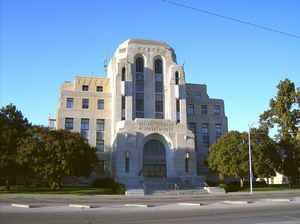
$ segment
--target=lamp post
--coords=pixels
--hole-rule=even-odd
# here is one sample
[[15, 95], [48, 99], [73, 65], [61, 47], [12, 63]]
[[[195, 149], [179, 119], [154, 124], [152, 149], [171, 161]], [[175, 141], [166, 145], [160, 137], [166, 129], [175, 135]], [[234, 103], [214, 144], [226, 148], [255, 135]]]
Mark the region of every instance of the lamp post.
[[248, 125], [249, 129], [248, 132], [249, 148], [249, 164], [250, 180], [250, 194], [254, 193], [253, 192], [253, 187], [252, 182], [253, 178], [252, 165], [252, 157], [251, 142], [251, 133], [250, 135], [251, 129], [251, 125]]

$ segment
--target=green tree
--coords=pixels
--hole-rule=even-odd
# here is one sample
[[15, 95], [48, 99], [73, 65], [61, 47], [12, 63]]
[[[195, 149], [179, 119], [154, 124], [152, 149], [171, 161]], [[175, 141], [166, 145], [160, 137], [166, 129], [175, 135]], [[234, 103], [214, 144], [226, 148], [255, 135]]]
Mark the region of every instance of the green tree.
[[34, 179], [39, 178], [38, 171], [39, 171], [39, 167], [44, 165], [40, 159], [43, 153], [42, 150], [44, 150], [45, 137], [49, 131], [49, 129], [44, 127], [38, 126], [33, 126], [28, 128], [25, 135], [18, 141], [17, 149], [17, 153], [16, 160], [18, 164], [22, 169], [21, 173], [24, 179], [24, 186], [28, 185], [28, 181]]
[[66, 130], [62, 130], [52, 131], [41, 128], [34, 128], [30, 137], [23, 138], [19, 143], [19, 152], [18, 161], [21, 165], [33, 170], [35, 173], [48, 182], [49, 187], [54, 190], [59, 189], [62, 185], [62, 178], [68, 176], [75, 176], [77, 177], [84, 176], [88, 177], [95, 168], [98, 162], [98, 158], [96, 154], [96, 149], [85, 143], [83, 137], [78, 133], [73, 133]]
[[[218, 172], [220, 179], [223, 179], [231, 176], [240, 179], [240, 186], [243, 187], [245, 181], [249, 179], [249, 158], [248, 133], [241, 133], [237, 131], [232, 131], [221, 136], [218, 141], [213, 144], [209, 149], [210, 153], [207, 159], [209, 168], [214, 172]], [[252, 165], [254, 177], [268, 177], [274, 175], [274, 167], [278, 166], [280, 159], [276, 149], [277, 145], [264, 131], [255, 129], [251, 130], [252, 144]]]
[[10, 189], [10, 182], [15, 179], [18, 173], [21, 169], [18, 166], [16, 162], [17, 148], [17, 144], [18, 140], [24, 136], [26, 130], [30, 125], [27, 119], [23, 117], [22, 112], [18, 110], [13, 104], [12, 104], [2, 107], [0, 111], [0, 143], [1, 141], [0, 148], [0, 176], [5, 179], [7, 191]]
[[276, 97], [270, 100], [270, 108], [260, 115], [260, 122], [262, 127], [267, 128], [271, 128], [275, 127], [277, 130], [276, 138], [279, 143], [281, 148], [282, 162], [281, 166], [279, 171], [288, 177], [290, 183], [294, 183], [299, 177], [300, 173], [299, 169], [300, 167], [300, 161], [296, 158], [299, 158], [300, 154], [299, 143], [299, 139], [297, 136], [299, 130], [300, 116], [300, 90], [299, 88], [296, 90], [294, 83], [287, 79], [283, 80], [277, 85], [278, 91]]

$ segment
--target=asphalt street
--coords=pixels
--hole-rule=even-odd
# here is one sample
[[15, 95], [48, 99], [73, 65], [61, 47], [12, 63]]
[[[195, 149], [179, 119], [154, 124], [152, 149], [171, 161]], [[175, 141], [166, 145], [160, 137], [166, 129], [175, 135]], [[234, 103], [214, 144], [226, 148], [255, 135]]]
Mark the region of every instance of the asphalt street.
[[[147, 224], [154, 223], [172, 224], [183, 223], [192, 223], [210, 224], [214, 223], [229, 224], [241, 223], [250, 224], [258, 223], [263, 224], [300, 224], [300, 192], [272, 192], [274, 193], [256, 194], [251, 195], [245, 194], [239, 194], [212, 196], [211, 195], [189, 196], [165, 197], [141, 197], [137, 198], [110, 196], [78, 196], [56, 195], [0, 195], [0, 224], [10, 224], [21, 223], [28, 224], [43, 223], [47, 224], [58, 223], [80, 223], [84, 224], [103, 223], [122, 223], [126, 224], [143, 223]], [[12, 207], [11, 203], [26, 203], [31, 204], [34, 208], [26, 208]], [[69, 207], [69, 203], [74, 203], [86, 205], [93, 205], [93, 208], [73, 208]], [[143, 205], [146, 207], [128, 207], [127, 205]], [[193, 203], [188, 205], [177, 204], [180, 202]], [[271, 201], [276, 198], [279, 199], [285, 199], [285, 201]], [[236, 202], [232, 204], [226, 204], [224, 201]]]

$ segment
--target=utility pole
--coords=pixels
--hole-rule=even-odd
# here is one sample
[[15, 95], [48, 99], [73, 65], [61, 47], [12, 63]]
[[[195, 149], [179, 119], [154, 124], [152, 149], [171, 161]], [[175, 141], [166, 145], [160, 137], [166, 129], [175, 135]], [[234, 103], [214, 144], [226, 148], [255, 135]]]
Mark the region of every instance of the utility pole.
[[251, 127], [252, 126], [248, 125], [249, 129], [248, 133], [249, 147], [249, 163], [250, 179], [250, 194], [254, 193], [253, 192], [252, 179], [253, 181], [252, 165], [252, 158], [251, 143], [251, 137], [250, 130], [251, 132]]

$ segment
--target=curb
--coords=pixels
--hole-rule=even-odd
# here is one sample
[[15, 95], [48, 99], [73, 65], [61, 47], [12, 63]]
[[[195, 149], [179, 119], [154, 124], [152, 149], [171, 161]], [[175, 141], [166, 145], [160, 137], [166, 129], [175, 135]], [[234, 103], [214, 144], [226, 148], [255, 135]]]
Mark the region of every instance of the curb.
[[201, 206], [201, 203], [177, 203], [177, 205], [184, 206]]
[[265, 199], [266, 201], [273, 202], [290, 202], [293, 200], [289, 199]]
[[12, 207], [16, 207], [25, 208], [32, 208], [32, 206], [28, 204], [11, 204]]
[[246, 201], [234, 201], [227, 200], [223, 201], [223, 203], [228, 204], [247, 204], [250, 202]]
[[92, 208], [92, 206], [91, 205], [87, 205], [73, 204], [69, 204], [69, 207], [74, 208]]
[[139, 207], [148, 208], [148, 205], [146, 204], [126, 204], [123, 206], [130, 207]]

